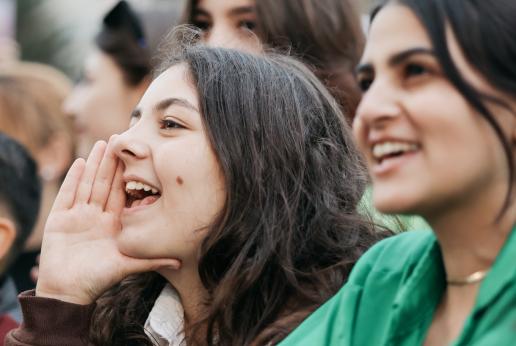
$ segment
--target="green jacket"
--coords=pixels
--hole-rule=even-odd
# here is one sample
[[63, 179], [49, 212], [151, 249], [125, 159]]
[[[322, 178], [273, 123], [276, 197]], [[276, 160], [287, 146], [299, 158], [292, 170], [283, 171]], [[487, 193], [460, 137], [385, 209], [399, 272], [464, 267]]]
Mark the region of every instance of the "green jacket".
[[[387, 239], [377, 244], [362, 257], [353, 270], [348, 283], [332, 298], [311, 315], [279, 345], [283, 346], [298, 345], [316, 346], [320, 345], [379, 346], [388, 345], [397, 346], [422, 345], [434, 314], [445, 288], [445, 275], [439, 246], [432, 231], [410, 231]], [[516, 226], [487, 276], [482, 283], [474, 309], [466, 321], [460, 337], [451, 344], [455, 346], [464, 345], [493, 346], [516, 345]]]

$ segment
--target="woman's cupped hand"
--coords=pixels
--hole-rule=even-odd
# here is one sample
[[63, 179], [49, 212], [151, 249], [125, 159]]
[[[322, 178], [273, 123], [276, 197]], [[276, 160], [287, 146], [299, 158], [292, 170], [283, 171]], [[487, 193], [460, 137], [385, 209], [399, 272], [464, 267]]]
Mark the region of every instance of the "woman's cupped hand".
[[36, 296], [47, 297], [78, 304], [91, 304], [105, 291], [129, 275], [141, 272], [153, 271], [164, 268], [179, 269], [180, 261], [173, 259], [138, 259], [129, 257], [120, 252], [117, 246], [117, 236], [122, 230], [120, 218], [124, 208], [126, 198], [123, 179], [123, 164], [116, 155], [113, 146], [116, 135], [110, 139], [109, 143], [102, 141], [96, 143], [87, 160], [77, 159], [69, 170], [57, 196], [45, 227], [36, 292]]

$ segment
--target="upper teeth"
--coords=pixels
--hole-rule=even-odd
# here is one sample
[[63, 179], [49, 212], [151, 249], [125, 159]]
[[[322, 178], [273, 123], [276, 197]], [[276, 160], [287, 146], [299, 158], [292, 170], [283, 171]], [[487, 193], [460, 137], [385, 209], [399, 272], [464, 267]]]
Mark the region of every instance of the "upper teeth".
[[133, 190], [139, 190], [150, 191], [154, 194], [158, 193], [158, 190], [150, 186], [140, 182], [134, 181], [130, 181], [126, 183], [126, 191]]
[[374, 157], [378, 159], [383, 157], [387, 155], [390, 155], [395, 153], [399, 153], [417, 150], [418, 148], [417, 144], [412, 144], [400, 142], [384, 142], [382, 143], [374, 144], [372, 152]]

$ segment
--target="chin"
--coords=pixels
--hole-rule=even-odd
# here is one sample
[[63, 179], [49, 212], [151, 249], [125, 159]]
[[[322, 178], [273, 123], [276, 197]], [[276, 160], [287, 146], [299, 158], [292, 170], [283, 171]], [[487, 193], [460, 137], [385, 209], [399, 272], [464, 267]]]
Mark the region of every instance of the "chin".
[[395, 192], [391, 191], [377, 191], [373, 190], [373, 203], [375, 208], [382, 213], [387, 214], [409, 214], [411, 215], [418, 214], [418, 202], [416, 197], [410, 193], [404, 194], [399, 191]]

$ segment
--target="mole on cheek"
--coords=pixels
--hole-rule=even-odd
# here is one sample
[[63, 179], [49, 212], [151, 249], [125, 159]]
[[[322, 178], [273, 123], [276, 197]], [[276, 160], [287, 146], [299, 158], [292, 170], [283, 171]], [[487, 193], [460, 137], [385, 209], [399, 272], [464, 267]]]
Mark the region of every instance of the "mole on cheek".
[[177, 183], [180, 185], [184, 184], [183, 183], [183, 180], [179, 175], [176, 179]]

